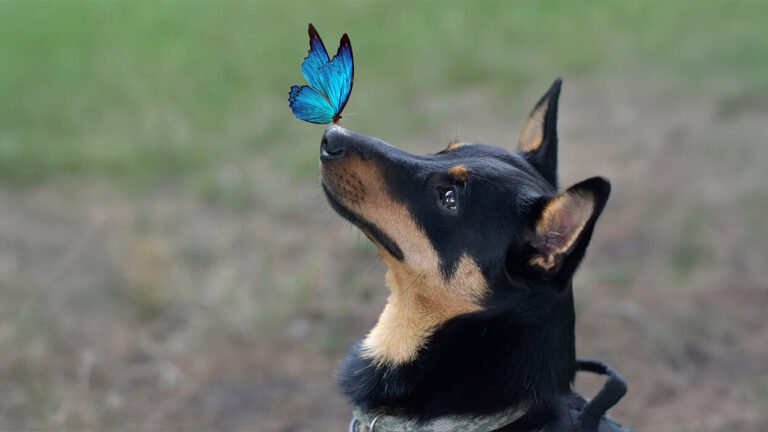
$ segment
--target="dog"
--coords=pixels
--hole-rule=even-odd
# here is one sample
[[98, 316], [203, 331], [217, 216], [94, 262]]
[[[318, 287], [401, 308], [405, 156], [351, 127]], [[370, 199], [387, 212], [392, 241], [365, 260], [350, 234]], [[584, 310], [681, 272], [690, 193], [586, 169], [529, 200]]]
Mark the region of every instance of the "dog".
[[353, 346], [337, 373], [338, 386], [356, 410], [351, 429], [358, 431], [423, 430], [598, 430], [625, 430], [603, 415], [605, 406], [592, 426], [579, 422], [578, 414], [588, 403], [570, 390], [578, 368], [574, 331], [575, 318], [572, 279], [585, 254], [596, 223], [610, 195], [610, 183], [603, 177], [592, 177], [558, 192], [556, 123], [561, 82], [558, 78], [530, 113], [514, 151], [482, 144], [454, 143], [437, 153], [423, 156], [406, 153], [378, 139], [333, 126], [326, 129], [320, 145], [321, 185], [332, 208], [370, 238], [387, 267], [388, 300], [373, 329]]

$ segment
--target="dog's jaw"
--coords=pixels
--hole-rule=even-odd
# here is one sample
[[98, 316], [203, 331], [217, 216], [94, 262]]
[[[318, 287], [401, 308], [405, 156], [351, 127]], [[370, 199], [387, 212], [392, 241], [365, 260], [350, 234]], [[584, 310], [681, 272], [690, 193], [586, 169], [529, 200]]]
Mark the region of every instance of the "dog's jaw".
[[413, 361], [434, 331], [447, 320], [462, 314], [478, 311], [487, 293], [487, 283], [477, 263], [467, 255], [463, 256], [450, 276], [441, 273], [438, 254], [424, 232], [416, 223], [408, 210], [389, 196], [378, 168], [373, 161], [363, 159], [356, 155], [350, 155], [344, 159], [325, 162], [322, 166], [322, 185], [332, 207], [342, 216], [360, 228], [376, 245], [380, 255], [388, 266], [386, 284], [390, 292], [388, 301], [375, 326], [364, 339], [361, 354], [378, 365], [394, 366]]

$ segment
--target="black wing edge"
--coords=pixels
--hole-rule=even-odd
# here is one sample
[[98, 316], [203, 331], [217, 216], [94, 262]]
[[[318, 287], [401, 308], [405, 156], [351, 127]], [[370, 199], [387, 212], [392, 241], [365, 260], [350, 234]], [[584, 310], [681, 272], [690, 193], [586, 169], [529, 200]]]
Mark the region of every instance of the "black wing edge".
[[[309, 44], [309, 52], [313, 51], [312, 50], [312, 42], [314, 38], [319, 42], [327, 56], [327, 50], [317, 30], [313, 24], [309, 22], [308, 26]], [[307, 58], [310, 55], [308, 54]]]
[[354, 76], [355, 72], [354, 61], [354, 57], [352, 48], [351, 41], [347, 33], [345, 33], [341, 36], [339, 47], [334, 57], [338, 56], [341, 50], [345, 45], [349, 47], [350, 57], [352, 68], [352, 74], [350, 82], [350, 89], [346, 99], [333, 119], [334, 124], [338, 122], [338, 120], [342, 118], [341, 114], [346, 106], [351, 94], [354, 84]]

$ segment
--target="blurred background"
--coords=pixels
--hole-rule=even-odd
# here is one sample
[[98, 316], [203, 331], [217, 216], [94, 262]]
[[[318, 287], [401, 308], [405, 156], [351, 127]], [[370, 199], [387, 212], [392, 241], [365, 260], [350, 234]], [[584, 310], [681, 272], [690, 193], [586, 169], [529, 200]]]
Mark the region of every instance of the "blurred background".
[[0, 418], [0, 430], [98, 430], [341, 431], [346, 427], [351, 411], [334, 387], [333, 371], [352, 342], [372, 327], [385, 301], [384, 266], [367, 240], [330, 210], [318, 185], [318, 149], [323, 127], [295, 120], [286, 104], [289, 86], [304, 83], [299, 66], [307, 51], [306, 23], [314, 22], [332, 53], [343, 31], [352, 36], [357, 80], [342, 125], [412, 152], [436, 152], [455, 140], [514, 146], [525, 116], [557, 76], [565, 77], [560, 109], [560, 170], [563, 187], [596, 174], [608, 176], [615, 187], [576, 282], [578, 354], [610, 361], [630, 382], [629, 395], [611, 414], [627, 425], [647, 431], [768, 431], [768, 100], [768, 2], [497, 2], [453, 3], [124, 2], [0, 2]]

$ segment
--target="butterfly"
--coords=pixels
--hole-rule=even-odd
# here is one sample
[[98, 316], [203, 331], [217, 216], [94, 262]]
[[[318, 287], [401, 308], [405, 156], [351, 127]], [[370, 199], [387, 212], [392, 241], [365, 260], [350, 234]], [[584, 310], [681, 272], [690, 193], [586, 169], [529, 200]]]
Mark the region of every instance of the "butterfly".
[[302, 73], [310, 85], [299, 86], [295, 85], [291, 87], [289, 95], [289, 105], [293, 113], [298, 119], [317, 124], [337, 123], [341, 118], [341, 113], [346, 105], [352, 90], [354, 75], [354, 67], [352, 49], [349, 36], [345, 33], [341, 38], [339, 47], [335, 56], [330, 59], [321, 38], [314, 26], [310, 22], [308, 29], [310, 49], [302, 64]]

